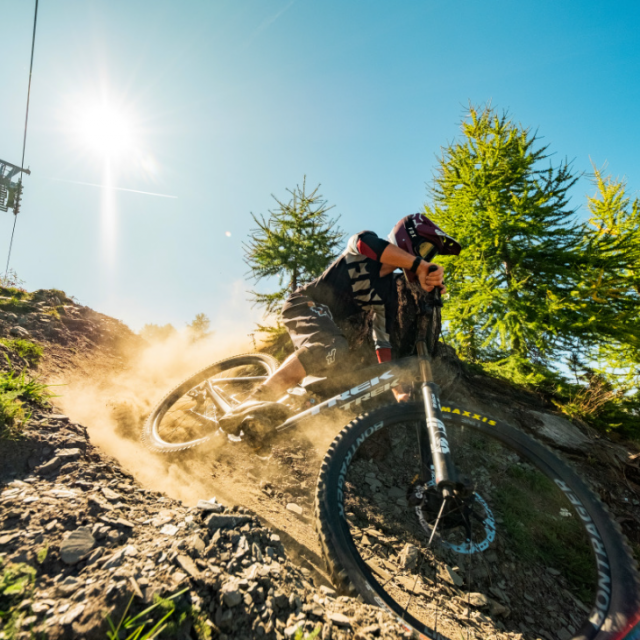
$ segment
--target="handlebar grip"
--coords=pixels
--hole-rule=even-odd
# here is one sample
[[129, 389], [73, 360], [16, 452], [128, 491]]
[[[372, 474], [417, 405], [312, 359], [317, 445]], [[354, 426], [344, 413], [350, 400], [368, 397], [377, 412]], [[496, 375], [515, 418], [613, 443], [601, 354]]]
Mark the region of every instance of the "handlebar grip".
[[[438, 303], [441, 298], [441, 292], [440, 287], [435, 287], [432, 291], [427, 294], [427, 297], [434, 302]], [[438, 269], [438, 266], [434, 264], [430, 264], [428, 269], [428, 273], [432, 273]]]

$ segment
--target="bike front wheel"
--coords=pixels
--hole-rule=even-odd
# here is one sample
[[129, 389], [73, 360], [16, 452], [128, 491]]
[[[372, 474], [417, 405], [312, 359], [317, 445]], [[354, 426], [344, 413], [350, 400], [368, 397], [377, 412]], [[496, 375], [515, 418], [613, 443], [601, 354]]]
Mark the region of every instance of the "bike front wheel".
[[520, 633], [527, 640], [600, 640], [616, 638], [637, 611], [639, 603], [635, 566], [623, 537], [602, 504], [572, 470], [543, 445], [511, 426], [453, 405], [442, 406], [451, 453], [465, 490], [463, 498], [443, 504], [431, 477], [422, 478], [415, 430], [426, 420], [422, 403], [389, 406], [357, 418], [341, 431], [327, 453], [320, 474], [316, 498], [316, 525], [327, 565], [336, 585], [342, 592], [361, 596], [365, 601], [388, 609], [407, 626], [429, 638], [509, 638], [508, 633]]
[[279, 362], [267, 354], [243, 354], [223, 360], [208, 366], [186, 379], [163, 397], [153, 409], [143, 427], [142, 440], [153, 451], [164, 453], [175, 452], [206, 444], [215, 434], [226, 441], [227, 435], [219, 429], [218, 420], [225, 413], [242, 402], [255, 388], [277, 369]]

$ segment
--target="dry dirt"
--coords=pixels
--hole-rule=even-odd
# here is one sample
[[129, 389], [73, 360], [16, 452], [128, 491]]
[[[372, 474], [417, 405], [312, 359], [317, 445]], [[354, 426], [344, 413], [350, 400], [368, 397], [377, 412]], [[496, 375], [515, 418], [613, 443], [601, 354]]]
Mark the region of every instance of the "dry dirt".
[[[81, 317], [85, 324], [60, 321], [61, 326], [38, 333], [35, 322], [22, 324], [47, 347], [45, 358], [39, 372], [60, 396], [53, 401], [57, 409], [73, 421], [86, 426], [92, 443], [114, 458], [145, 489], [162, 492], [192, 508], [202, 496], [214, 497], [228, 505], [240, 505], [259, 516], [260, 522], [279, 534], [289, 556], [311, 571], [317, 584], [329, 584], [312, 520], [315, 485], [320, 464], [331, 441], [347, 421], [346, 417], [324, 425], [309, 423], [306, 429], [275, 442], [270, 448], [256, 453], [240, 446], [221, 453], [205, 449], [164, 456], [147, 451], [139, 441], [142, 424], [154, 404], [169, 388], [206, 364], [234, 354], [251, 351], [249, 341], [243, 337], [217, 336], [195, 343], [182, 334], [162, 344], [148, 345], [120, 324], [66, 300], [68, 317]], [[544, 438], [581, 471], [610, 508], [635, 546], [640, 544], [640, 474], [638, 452], [627, 444], [614, 444], [598, 436], [583, 425], [571, 425], [584, 440], [579, 444], [556, 441], [539, 416], [548, 412], [541, 399], [480, 376], [469, 375], [454, 355], [446, 351], [435, 373], [443, 391], [443, 397], [504, 420]], [[0, 330], [8, 331], [9, 322], [0, 317]], [[543, 637], [531, 629], [522, 638]]]

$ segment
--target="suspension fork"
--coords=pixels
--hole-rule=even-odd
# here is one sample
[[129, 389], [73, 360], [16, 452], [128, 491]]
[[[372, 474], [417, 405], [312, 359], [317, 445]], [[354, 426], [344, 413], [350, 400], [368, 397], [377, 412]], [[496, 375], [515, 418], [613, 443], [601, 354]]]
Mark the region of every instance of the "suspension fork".
[[445, 498], [449, 497], [457, 482], [457, 474], [450, 453], [446, 429], [442, 418], [438, 388], [433, 379], [430, 358], [425, 341], [420, 339], [417, 343], [417, 350], [419, 358], [421, 385], [421, 391], [424, 403], [426, 416], [426, 422], [418, 425], [418, 440], [423, 480], [428, 480], [431, 476], [431, 464], [433, 464], [435, 475], [435, 485]]

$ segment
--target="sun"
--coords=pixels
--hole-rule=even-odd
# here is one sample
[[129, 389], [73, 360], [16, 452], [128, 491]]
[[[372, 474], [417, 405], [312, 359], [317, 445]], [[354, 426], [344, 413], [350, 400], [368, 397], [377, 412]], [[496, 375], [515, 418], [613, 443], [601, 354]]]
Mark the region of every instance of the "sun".
[[136, 145], [135, 121], [131, 113], [123, 107], [104, 102], [86, 106], [76, 113], [76, 133], [82, 145], [97, 154], [106, 157], [120, 156], [134, 149]]

